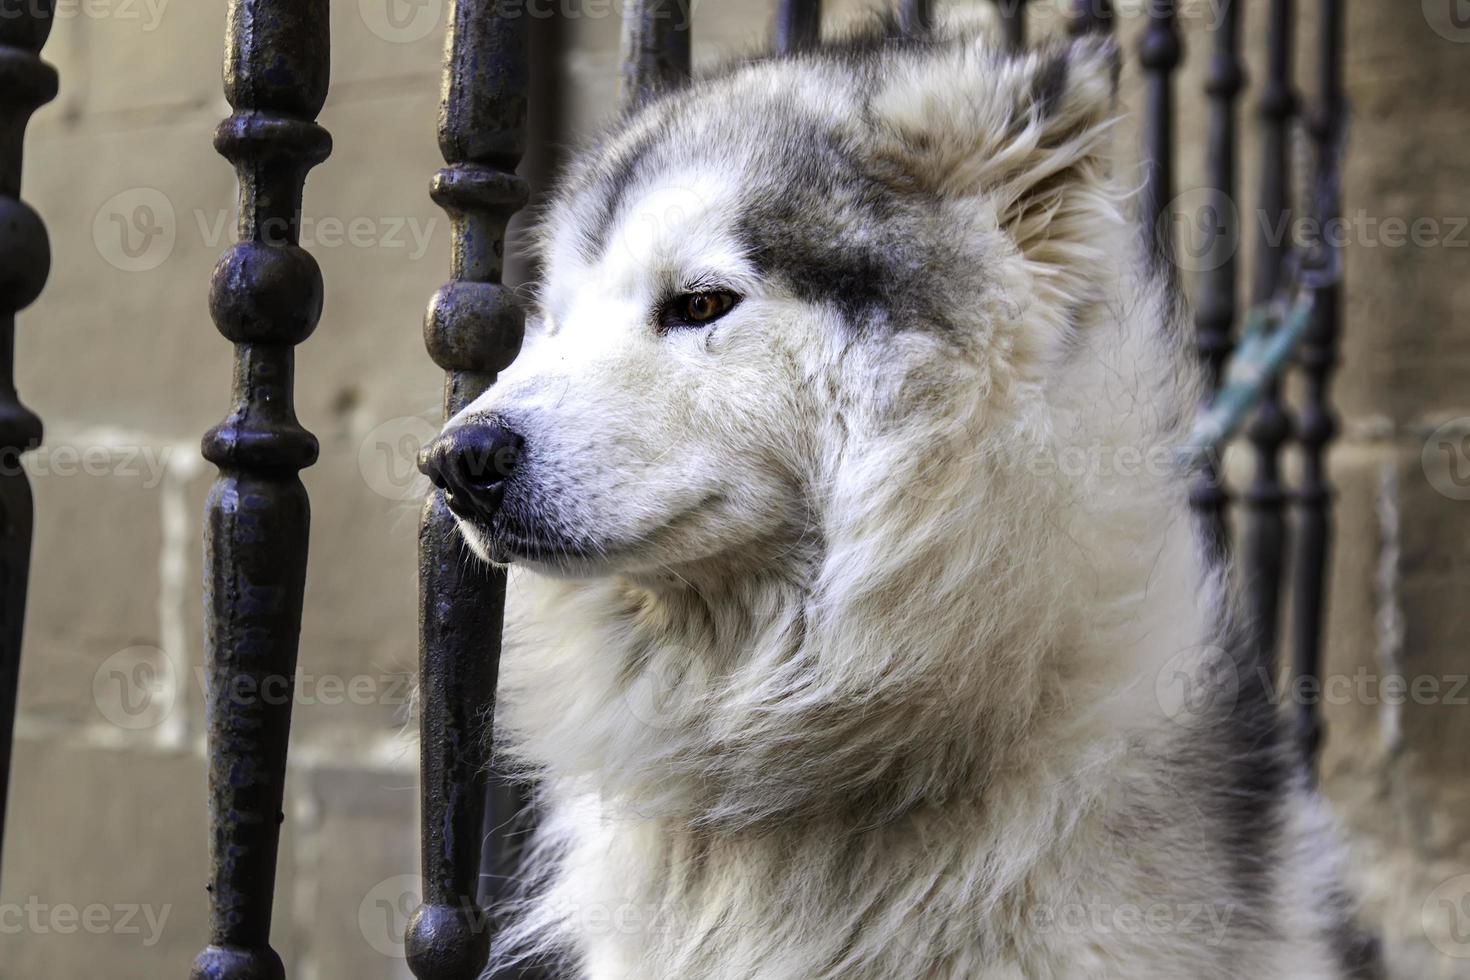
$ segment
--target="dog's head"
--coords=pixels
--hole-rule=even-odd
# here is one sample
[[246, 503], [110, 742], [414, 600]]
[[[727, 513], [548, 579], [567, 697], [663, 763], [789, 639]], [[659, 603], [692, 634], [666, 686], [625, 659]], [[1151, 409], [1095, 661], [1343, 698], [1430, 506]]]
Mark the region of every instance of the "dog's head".
[[949, 41], [867, 39], [790, 58], [737, 65], [633, 112], [573, 165], [541, 228], [544, 280], [520, 356], [489, 391], [456, 416], [426, 455], [427, 470], [447, 493], [469, 544], [480, 556], [562, 575], [739, 573], [822, 547], [835, 497], [848, 497], [845, 514], [917, 480], [914, 501], [932, 501], [953, 477], [946, 461], [971, 454], [988, 433], [1024, 424], [1025, 405], [1067, 346], [1074, 311], [1094, 298], [1116, 215], [1105, 190], [1104, 135], [1112, 118], [1118, 54], [1107, 40], [1085, 40], [1020, 55], [975, 37]]

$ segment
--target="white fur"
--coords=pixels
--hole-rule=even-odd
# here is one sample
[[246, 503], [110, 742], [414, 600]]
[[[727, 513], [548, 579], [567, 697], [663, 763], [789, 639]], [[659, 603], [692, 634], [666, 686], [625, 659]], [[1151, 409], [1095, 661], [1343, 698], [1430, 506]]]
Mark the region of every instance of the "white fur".
[[[1147, 266], [1108, 172], [1112, 52], [1097, 42], [1014, 59], [975, 39], [876, 56], [878, 73], [813, 57], [745, 65], [632, 119], [575, 176], [545, 222], [546, 287], [524, 354], [455, 424], [489, 415], [511, 420], [527, 439], [525, 495], [546, 539], [591, 542], [592, 554], [516, 561], [500, 693], [500, 752], [540, 782], [534, 884], [499, 955], [554, 955], [586, 980], [951, 980], [955, 978], [1321, 978], [1342, 976], [1331, 950], [1337, 868], [1319, 805], [1298, 780], [1286, 788], [1283, 846], [1270, 883], [1244, 898], [1199, 788], [1212, 778], [1209, 725], [1161, 699], [1174, 670], [1202, 677], [1229, 600], [1198, 552], [1180, 476], [1166, 464], [1196, 385], [1176, 301]], [[855, 324], [760, 273], [735, 230], [769, 134], [732, 142], [726, 129], [794, 102], [848, 142], [894, 190], [936, 202], [913, 233], [938, 323]], [[582, 226], [605, 165], [670, 121], [691, 150], [639, 173], [602, 249], [589, 257]], [[659, 334], [649, 320], [659, 293], [713, 276], [744, 300], [713, 328]], [[1032, 99], [1047, 56], [1068, 58], [1066, 88], [1048, 111]], [[877, 232], [863, 207], [838, 199], [831, 206], [850, 241]], [[466, 522], [469, 543], [488, 556], [494, 533]]]

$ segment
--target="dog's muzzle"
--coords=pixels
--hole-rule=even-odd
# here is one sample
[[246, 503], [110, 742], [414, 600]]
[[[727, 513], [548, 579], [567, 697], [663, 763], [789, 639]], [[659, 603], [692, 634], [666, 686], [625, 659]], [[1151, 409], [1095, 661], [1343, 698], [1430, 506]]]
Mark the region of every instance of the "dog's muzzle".
[[446, 503], [455, 514], [465, 519], [489, 523], [500, 509], [504, 494], [504, 481], [509, 477], [524, 446], [524, 438], [502, 425], [485, 422], [468, 421], [444, 432], [419, 455], [419, 468], [446, 496]]

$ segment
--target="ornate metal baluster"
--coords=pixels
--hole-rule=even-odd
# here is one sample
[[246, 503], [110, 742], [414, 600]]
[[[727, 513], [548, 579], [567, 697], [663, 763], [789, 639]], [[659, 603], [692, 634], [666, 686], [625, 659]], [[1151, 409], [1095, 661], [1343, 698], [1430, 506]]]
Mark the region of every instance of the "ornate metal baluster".
[[[1256, 452], [1256, 473], [1245, 495], [1249, 516], [1245, 565], [1247, 601], [1261, 657], [1274, 657], [1278, 627], [1279, 596], [1287, 532], [1284, 510], [1286, 495], [1280, 468], [1280, 452], [1293, 431], [1277, 381], [1265, 388], [1264, 397], [1246, 433]], [[1297, 108], [1292, 82], [1294, 0], [1271, 0], [1268, 23], [1268, 74], [1259, 105], [1263, 126], [1262, 190], [1257, 218], [1258, 232], [1253, 300], [1257, 305], [1272, 301], [1284, 281], [1284, 261], [1288, 246], [1285, 233], [1290, 221], [1289, 184], [1290, 124]]]
[[1148, 23], [1139, 47], [1140, 62], [1146, 74], [1145, 151], [1145, 189], [1140, 215], [1145, 232], [1162, 255], [1171, 258], [1175, 254], [1172, 239], [1173, 226], [1168, 213], [1174, 194], [1173, 156], [1174, 148], [1174, 107], [1173, 74], [1182, 60], [1183, 50], [1176, 23], [1175, 0], [1149, 0], [1147, 11]]
[[821, 27], [821, 0], [780, 0], [777, 20], [776, 45], [779, 52], [788, 53], [812, 46], [819, 41]]
[[[439, 491], [426, 501], [420, 536], [421, 643], [420, 652], [423, 905], [413, 915], [405, 945], [410, 968], [419, 980], [476, 980], [488, 958], [492, 928], [477, 902], [489, 750], [488, 723], [493, 711], [505, 590], [504, 573], [465, 558], [463, 541]], [[506, 223], [527, 202], [527, 184], [514, 173], [525, 149], [528, 103], [528, 17], [505, 8], [516, 0], [453, 0], [438, 141], [447, 166], [433, 179], [432, 196], [452, 220], [452, 278], [431, 301], [424, 328], [429, 354], [446, 373], [444, 408], [446, 419], [479, 396], [517, 355], [523, 334], [523, 313], [502, 281]]]
[[1112, 31], [1115, 17], [1110, 0], [1074, 0], [1068, 16], [1068, 30], [1072, 35], [1077, 36], [1093, 32], [1108, 33]]
[[[565, 8], [550, 17], [532, 17], [528, 28], [529, 44], [527, 148], [518, 171], [527, 178], [532, 204], [542, 199], [550, 179], [562, 169], [564, 149], [571, 137], [562, 111], [568, 74], [562, 62], [568, 40], [566, 28], [570, 14]], [[487, 775], [478, 901], [499, 927], [495, 915], [520, 894], [524, 856], [533, 836], [538, 815], [532, 806], [533, 786], [493, 764]], [[503, 280], [514, 288], [539, 278], [540, 268], [537, 255], [508, 246]], [[521, 963], [496, 970], [484, 980], [551, 980], [555, 976], [551, 965]]]
[[[1205, 90], [1212, 102], [1206, 166], [1209, 195], [1192, 219], [1198, 223], [1204, 239], [1193, 243], [1205, 261], [1196, 309], [1197, 349], [1206, 370], [1208, 387], [1203, 405], [1210, 405], [1221, 382], [1225, 364], [1233, 348], [1233, 329], [1237, 314], [1236, 288], [1239, 227], [1236, 193], [1237, 141], [1236, 101], [1247, 81], [1239, 50], [1240, 9], [1235, 0], [1221, 0], [1214, 31], [1214, 51]], [[1190, 492], [1206, 543], [1213, 554], [1221, 557], [1228, 548], [1227, 511], [1229, 497], [1217, 459], [1207, 459]]]
[[[1338, 429], [1329, 400], [1329, 379], [1337, 361], [1337, 343], [1340, 330], [1341, 264], [1325, 234], [1316, 244], [1315, 269], [1329, 279], [1315, 291], [1314, 319], [1298, 354], [1306, 377], [1306, 395], [1298, 429], [1304, 464], [1302, 483], [1297, 494], [1298, 534], [1293, 614], [1294, 636], [1294, 671], [1297, 677], [1317, 677], [1320, 662], [1332, 528], [1332, 490], [1326, 468], [1327, 450]], [[1340, 159], [1347, 110], [1342, 77], [1345, 9], [1342, 0], [1321, 0], [1321, 26], [1319, 63], [1319, 103], [1311, 124], [1316, 156], [1314, 206], [1319, 228], [1328, 229], [1341, 212]], [[1297, 736], [1305, 759], [1315, 763], [1321, 739], [1321, 724], [1314, 699], [1303, 699], [1296, 718]]]
[[691, 59], [691, 0], [636, 0], [636, 4], [626, 8], [623, 24], [623, 102], [631, 106], [639, 105], [665, 90], [676, 87], [689, 78]]
[[24, 134], [33, 112], [57, 96], [57, 72], [37, 56], [49, 36], [53, 18], [53, 0], [39, 0], [4, 12], [0, 19], [0, 844], [3, 839], [32, 532], [32, 495], [27, 477], [20, 467], [20, 455], [40, 442], [42, 431], [39, 419], [19, 401], [14, 382], [14, 338], [16, 314], [39, 297], [50, 270], [50, 249], [45, 227], [37, 213], [19, 200]]
[[1022, 50], [1026, 43], [1026, 0], [995, 0], [1001, 19], [1007, 46], [1013, 50]]
[[900, 19], [902, 30], [906, 33], [918, 34], [927, 31], [933, 24], [932, 0], [903, 0], [900, 10]]
[[[329, 79], [328, 1], [324, 0], [230, 0], [224, 89], [234, 112], [217, 130], [214, 146], [238, 169], [240, 241], [222, 257], [213, 275], [209, 305], [219, 331], [236, 345], [234, 409], [203, 441], [204, 456], [220, 468], [205, 511], [206, 637], [209, 673], [211, 845], [211, 943], [195, 962], [192, 976], [200, 980], [284, 978], [282, 962], [268, 944], [286, 767], [288, 735], [306, 565], [310, 505], [298, 471], [316, 461], [318, 442], [297, 422], [293, 404], [294, 346], [309, 338], [319, 320], [324, 290], [316, 262], [298, 245], [303, 187], [308, 171], [330, 154], [331, 138], [314, 121], [326, 98]], [[287, 695], [276, 699], [257, 696], [269, 682]]]

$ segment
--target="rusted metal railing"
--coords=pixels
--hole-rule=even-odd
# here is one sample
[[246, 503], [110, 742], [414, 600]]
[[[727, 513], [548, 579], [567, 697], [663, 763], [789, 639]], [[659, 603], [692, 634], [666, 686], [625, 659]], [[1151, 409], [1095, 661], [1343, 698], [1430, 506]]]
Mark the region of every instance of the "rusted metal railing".
[[1069, 33], [1075, 36], [1093, 32], [1108, 33], [1112, 31], [1115, 17], [1111, 0], [1073, 0], [1067, 19]]
[[[209, 946], [197, 957], [192, 975], [197, 980], [256, 980], [285, 976], [281, 960], [268, 943], [286, 772], [288, 736], [305, 579], [310, 510], [298, 472], [317, 460], [318, 442], [296, 419], [293, 401], [294, 347], [312, 335], [321, 314], [324, 288], [316, 261], [298, 245], [305, 175], [331, 153], [330, 135], [314, 122], [326, 99], [329, 80], [328, 0], [230, 0], [224, 91], [234, 112], [218, 127], [214, 146], [235, 166], [239, 180], [239, 242], [223, 255], [212, 276], [209, 307], [220, 333], [235, 345], [234, 408], [203, 440], [203, 455], [220, 469], [205, 514], [206, 657], [208, 676], [211, 909]], [[276, 684], [285, 697], [259, 697]]]
[[822, 7], [821, 0], [781, 0], [778, 12], [776, 31], [776, 47], [779, 52], [788, 53], [812, 46], [820, 40]]
[[622, 44], [622, 99], [626, 105], [639, 105], [661, 92], [682, 85], [689, 78], [691, 70], [691, 32], [692, 0], [638, 0], [624, 9]]
[[[1227, 360], [1234, 348], [1233, 335], [1237, 314], [1239, 212], [1236, 206], [1238, 151], [1237, 101], [1247, 82], [1240, 52], [1240, 4], [1235, 0], [1222, 0], [1213, 29], [1213, 50], [1205, 90], [1210, 106], [1205, 168], [1207, 193], [1198, 203], [1199, 213], [1192, 217], [1203, 236], [1191, 244], [1202, 261], [1196, 304], [1196, 345], [1206, 373], [1207, 388], [1200, 410], [1209, 410], [1221, 385]], [[1227, 509], [1230, 502], [1216, 452], [1209, 452], [1201, 460], [1191, 491], [1191, 500], [1209, 550], [1222, 558], [1228, 549]]]
[[[505, 592], [504, 572], [464, 558], [464, 544], [441, 491], [434, 491], [425, 505], [420, 529], [420, 639], [422, 838], [424, 902], [410, 921], [406, 943], [408, 962], [418, 980], [476, 980], [484, 969], [490, 951], [491, 921], [479, 901], [484, 825], [490, 743], [488, 725], [493, 713]], [[447, 166], [434, 177], [431, 196], [449, 215], [452, 226], [451, 280], [432, 298], [423, 329], [429, 354], [446, 373], [443, 409], [447, 419], [478, 397], [518, 353], [524, 329], [523, 313], [503, 282], [506, 224], [528, 199], [528, 188], [515, 171], [524, 153], [528, 106], [528, 21], [523, 7], [499, 0], [455, 0], [451, 5], [439, 132], [440, 149]]]
[[39, 418], [20, 402], [14, 383], [14, 350], [16, 315], [39, 297], [49, 274], [50, 250], [45, 226], [37, 213], [20, 199], [24, 135], [32, 114], [58, 95], [58, 73], [38, 57], [53, 24], [54, 6], [51, 0], [40, 0], [11, 9], [0, 21], [0, 845], [3, 845], [33, 525], [32, 492], [19, 460], [23, 453], [39, 444], [43, 430]]
[[1168, 213], [1174, 198], [1174, 148], [1175, 116], [1173, 75], [1183, 60], [1183, 48], [1177, 26], [1174, 0], [1150, 0], [1147, 11], [1147, 25], [1138, 48], [1139, 61], [1146, 75], [1146, 102], [1144, 116], [1144, 194], [1139, 209], [1144, 231], [1162, 257], [1171, 261], [1175, 253], [1172, 238], [1173, 225]]
[[[1314, 293], [1315, 307], [1311, 327], [1306, 333], [1299, 356], [1307, 385], [1297, 433], [1302, 448], [1303, 474], [1297, 494], [1297, 542], [1293, 613], [1293, 667], [1296, 677], [1316, 678], [1319, 672], [1326, 618], [1325, 612], [1332, 528], [1332, 490], [1327, 471], [1327, 451], [1338, 429], [1330, 402], [1329, 381], [1336, 364], [1341, 312], [1341, 257], [1328, 232], [1341, 213], [1341, 165], [1347, 111], [1342, 68], [1346, 14], [1344, 0], [1321, 0], [1317, 104], [1310, 125], [1316, 152], [1313, 209], [1319, 233], [1314, 268], [1325, 277]], [[1303, 698], [1298, 708], [1295, 730], [1305, 758], [1316, 760], [1322, 736], [1320, 717], [1315, 699]]]
[[[1243, 572], [1251, 627], [1263, 658], [1275, 654], [1286, 534], [1285, 508], [1287, 495], [1281, 471], [1281, 453], [1292, 433], [1292, 424], [1283, 400], [1278, 376], [1265, 378], [1261, 400], [1247, 433], [1255, 452], [1257, 469], [1245, 495], [1248, 512]], [[1262, 179], [1257, 217], [1256, 267], [1253, 282], [1253, 303], [1259, 308], [1276, 300], [1286, 280], [1287, 242], [1274, 236], [1274, 229], [1286, 227], [1290, 217], [1290, 131], [1297, 104], [1292, 82], [1292, 52], [1294, 40], [1294, 0], [1271, 0], [1267, 25], [1268, 71], [1260, 96], [1259, 110], [1262, 122]]]
[[1000, 17], [1005, 42], [1010, 49], [1019, 50], [1025, 47], [1027, 31], [1026, 0], [994, 0]]

